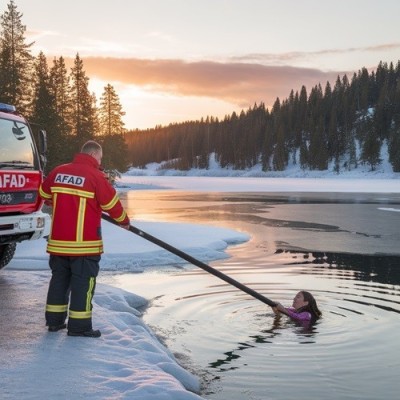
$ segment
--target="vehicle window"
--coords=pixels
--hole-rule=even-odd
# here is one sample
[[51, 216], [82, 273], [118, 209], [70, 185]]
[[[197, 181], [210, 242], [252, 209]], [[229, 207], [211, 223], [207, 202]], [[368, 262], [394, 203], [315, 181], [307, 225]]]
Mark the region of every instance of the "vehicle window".
[[22, 122], [6, 120], [7, 119], [0, 119], [0, 163], [9, 163], [11, 162], [30, 165], [34, 165], [34, 147], [28, 126]]

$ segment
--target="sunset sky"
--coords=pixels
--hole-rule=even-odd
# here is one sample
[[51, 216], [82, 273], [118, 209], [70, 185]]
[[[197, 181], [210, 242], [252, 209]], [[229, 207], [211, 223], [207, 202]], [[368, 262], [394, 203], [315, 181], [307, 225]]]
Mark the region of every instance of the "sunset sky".
[[[67, 60], [75, 57], [79, 53], [90, 81], [90, 88], [99, 98], [106, 84], [111, 83], [118, 93], [125, 113], [125, 127], [129, 129], [141, 129], [209, 116], [221, 117], [239, 111], [262, 101], [269, 108], [277, 97], [287, 98], [291, 89], [300, 91], [303, 83], [310, 92], [311, 87], [319, 83], [324, 87], [328, 80], [334, 85], [337, 75], [348, 74], [349, 78], [362, 67], [374, 69], [380, 61], [397, 63], [400, 58], [400, 2], [396, 0], [339, 0], [335, 1], [307, 0], [73, 0], [66, 1], [47, 0], [15, 0], [18, 10], [23, 14], [22, 21], [27, 27], [27, 41], [36, 41], [32, 51], [35, 56], [41, 50], [50, 58], [62, 56]], [[2, 2], [1, 14], [6, 8], [7, 0]]]

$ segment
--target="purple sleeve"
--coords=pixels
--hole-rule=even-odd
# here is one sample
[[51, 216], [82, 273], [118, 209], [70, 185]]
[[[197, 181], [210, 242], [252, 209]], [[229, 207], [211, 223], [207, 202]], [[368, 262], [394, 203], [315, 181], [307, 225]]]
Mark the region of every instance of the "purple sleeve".
[[311, 315], [310, 313], [306, 311], [298, 313], [296, 311], [293, 307], [288, 307], [290, 308], [285, 308], [287, 312], [287, 314], [290, 318], [303, 322], [310, 321], [311, 319]]

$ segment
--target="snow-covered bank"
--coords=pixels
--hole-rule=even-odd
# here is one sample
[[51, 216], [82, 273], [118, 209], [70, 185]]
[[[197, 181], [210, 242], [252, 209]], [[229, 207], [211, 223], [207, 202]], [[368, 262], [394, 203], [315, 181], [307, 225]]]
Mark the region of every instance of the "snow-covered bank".
[[147, 165], [145, 169], [131, 168], [118, 182], [119, 190], [132, 189], [165, 189], [199, 191], [216, 192], [352, 192], [375, 193], [398, 193], [400, 189], [400, 173], [394, 173], [388, 160], [387, 150], [382, 156], [382, 163], [376, 167], [375, 171], [371, 171], [369, 167], [360, 165], [357, 169], [347, 170], [341, 170], [339, 174], [334, 171], [333, 166], [324, 171], [313, 171], [303, 170], [296, 164], [292, 164], [284, 171], [262, 171], [261, 164], [246, 170], [236, 170], [228, 168], [221, 168], [212, 156], [209, 169], [192, 169], [188, 171], [168, 170], [162, 169], [162, 164], [155, 163]]
[[[101, 339], [73, 338], [68, 337], [65, 331], [50, 333], [45, 330], [43, 312], [48, 277], [48, 273], [5, 270], [0, 277], [2, 296], [13, 296], [10, 287], [22, 294], [25, 300], [19, 300], [19, 308], [10, 310], [10, 320], [6, 322], [4, 313], [8, 311], [7, 301], [2, 302], [2, 321], [0, 346], [3, 354], [0, 370], [1, 398], [5, 400], [24, 399], [145, 399], [195, 400], [201, 397], [188, 391], [199, 391], [198, 379], [178, 365], [173, 355], [158, 341], [154, 335], [143, 323], [136, 309], [146, 304], [146, 300], [138, 296], [104, 285], [98, 285], [94, 303], [94, 316], [96, 327], [102, 331]], [[16, 301], [15, 297], [8, 301]]]
[[335, 171], [335, 164], [332, 160], [327, 169], [322, 171], [314, 170], [309, 170], [300, 168], [299, 154], [297, 152], [294, 162], [292, 154], [289, 158], [289, 163], [286, 169], [282, 171], [263, 171], [261, 163], [243, 170], [239, 170], [228, 167], [221, 168], [214, 153], [210, 154], [209, 159], [209, 167], [206, 169], [200, 169], [194, 168], [190, 170], [186, 171], [171, 169], [164, 169], [167, 162], [157, 163], [150, 163], [144, 168], [132, 168], [124, 175], [137, 176], [165, 176], [210, 177], [220, 177], [231, 178], [235, 177], [250, 178], [292, 178], [315, 179], [400, 179], [400, 173], [395, 173], [389, 161], [388, 145], [382, 145], [380, 157], [381, 161], [372, 172], [370, 165], [363, 164], [359, 164], [355, 169], [354, 165], [351, 169], [341, 166], [339, 173]]
[[[138, 309], [147, 304], [147, 299], [104, 285], [98, 285], [94, 299], [94, 326], [102, 331], [102, 337], [98, 339], [68, 337], [64, 331], [49, 334], [44, 325], [44, 308], [48, 281], [50, 276], [45, 239], [18, 244], [15, 257], [6, 269], [0, 272], [0, 301], [1, 305], [0, 346], [3, 355], [0, 367], [1, 399], [72, 399], [81, 398], [90, 399], [191, 400], [202, 398], [192, 392], [199, 392], [199, 380], [179, 365], [172, 354], [159, 342], [152, 332], [142, 321]], [[141, 229], [203, 260], [226, 257], [224, 250], [228, 245], [249, 240], [247, 235], [227, 229], [201, 225], [145, 222], [132, 221]], [[103, 230], [106, 253], [102, 256], [101, 270], [140, 272], [148, 266], [177, 265], [181, 260], [142, 238], [104, 221]]]

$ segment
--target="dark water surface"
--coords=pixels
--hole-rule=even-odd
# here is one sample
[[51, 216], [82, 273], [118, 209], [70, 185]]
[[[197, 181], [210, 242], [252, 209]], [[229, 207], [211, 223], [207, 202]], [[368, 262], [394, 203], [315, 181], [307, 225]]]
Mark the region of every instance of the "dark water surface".
[[268, 306], [196, 267], [188, 267], [133, 274], [114, 275], [111, 279], [113, 284], [153, 300], [143, 320], [150, 325], [182, 363], [201, 378], [203, 390], [201, 394], [206, 399], [242, 400], [269, 399], [398, 399], [400, 395], [400, 217], [400, 195], [387, 194], [287, 193], [215, 194], [156, 191], [132, 191], [121, 195], [133, 219], [198, 223], [227, 227], [251, 234], [251, 241], [228, 249], [230, 258], [213, 262], [212, 266], [273, 300], [290, 305], [297, 291], [304, 289], [314, 293], [324, 317], [311, 329], [304, 329], [285, 317], [277, 318]]

